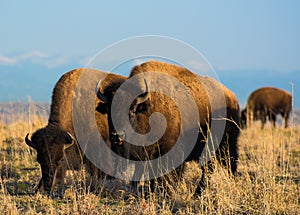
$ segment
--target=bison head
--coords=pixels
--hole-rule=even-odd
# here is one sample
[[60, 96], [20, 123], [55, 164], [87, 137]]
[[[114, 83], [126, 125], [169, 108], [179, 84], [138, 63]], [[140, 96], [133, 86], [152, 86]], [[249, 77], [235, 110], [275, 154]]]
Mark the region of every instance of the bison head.
[[64, 150], [69, 147], [73, 145], [75, 140], [69, 133], [62, 129], [59, 125], [53, 124], [48, 124], [46, 127], [38, 130], [32, 135], [31, 140], [29, 138], [29, 134], [26, 135], [25, 140], [27, 145], [33, 148], [37, 151], [37, 160], [41, 167], [42, 174], [42, 178], [39, 183], [37, 192], [38, 191], [50, 193], [55, 185], [62, 183], [63, 178], [60, 178], [60, 175], [64, 174], [65, 170], [64, 159]]
[[[170, 97], [175, 93], [177, 85], [170, 87], [175, 79], [166, 80], [166, 76], [159, 72], [149, 72], [130, 76], [119, 88], [101, 87], [97, 87], [97, 96], [100, 101], [97, 107], [97, 111], [108, 114], [109, 137], [111, 144], [111, 149], [120, 155], [131, 160], [151, 160], [164, 155], [175, 145], [180, 133], [181, 120], [178, 106]], [[170, 88], [163, 88], [163, 89], [172, 91], [171, 96], [165, 95], [165, 91], [160, 91], [159, 87], [161, 82], [165, 83], [167, 80]], [[158, 79], [159, 84], [156, 83]]]
[[[149, 132], [150, 128], [148, 120], [141, 120], [142, 117], [145, 117], [146, 112], [149, 105], [149, 91], [147, 82], [145, 79], [136, 85], [132, 85], [128, 88], [132, 89], [128, 91], [119, 88], [120, 86], [113, 88], [109, 86], [104, 89], [103, 90], [100, 86], [101, 79], [99, 82], [97, 89], [97, 97], [101, 100], [97, 107], [97, 111], [103, 113], [108, 114], [109, 134], [109, 139], [112, 144], [112, 148], [114, 151], [114, 147], [122, 146], [126, 140], [131, 134], [119, 128], [129, 126], [123, 122], [128, 122], [128, 117], [131, 125], [136, 132], [143, 134]], [[119, 125], [118, 131], [114, 125], [115, 125], [112, 118], [112, 108], [116, 92], [118, 92], [118, 97], [120, 98], [117, 105], [118, 107], [127, 106], [128, 100], [132, 101], [126, 114], [114, 110], [114, 117]], [[142, 92], [140, 93], [136, 97], [132, 97], [132, 93], [131, 90], [134, 91], [134, 87], [135, 88]], [[143, 125], [135, 126], [137, 124], [136, 121], [140, 121], [147, 122]]]

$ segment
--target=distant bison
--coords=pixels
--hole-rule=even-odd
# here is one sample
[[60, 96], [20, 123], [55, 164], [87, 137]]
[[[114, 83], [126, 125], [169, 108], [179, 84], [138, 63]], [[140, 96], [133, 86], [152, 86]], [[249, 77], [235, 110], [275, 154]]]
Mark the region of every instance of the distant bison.
[[[175, 172], [179, 173], [185, 162], [194, 160], [198, 162], [209, 138], [209, 130], [213, 121], [224, 123], [224, 130], [217, 131], [222, 133], [219, 147], [214, 149], [216, 152], [216, 157], [231, 174], [236, 174], [237, 169], [238, 151], [237, 139], [239, 135], [239, 106], [238, 101], [234, 94], [220, 83], [211, 78], [197, 75], [185, 68], [166, 63], [154, 61], [150, 61], [134, 67], [129, 75], [128, 80], [136, 75], [141, 75], [145, 77], [135, 84], [126, 88], [109, 88], [100, 88], [97, 94], [101, 101], [96, 110], [108, 114], [109, 130], [109, 135], [112, 146], [118, 154], [128, 159], [138, 161], [156, 160], [173, 149], [177, 140], [187, 132], [192, 135], [196, 135], [195, 145], [192, 146], [190, 154], [182, 161], [181, 165], [167, 175], [162, 176], [167, 178]], [[120, 127], [117, 131], [112, 119], [114, 113], [117, 123], [122, 125], [127, 120], [137, 134], [146, 135], [150, 130], [160, 128], [163, 121], [156, 121], [152, 114], [157, 112], [163, 115], [166, 120], [166, 128], [162, 136], [158, 141], [154, 140], [154, 144], [145, 146], [134, 145], [128, 140], [132, 134], [130, 132], [126, 133]], [[150, 90], [153, 85], [158, 86], [164, 86], [171, 95], [185, 97], [181, 92], [186, 90], [189, 91], [195, 102], [196, 110], [188, 119], [188, 126], [191, 126], [187, 130], [183, 130], [182, 124], [185, 113], [179, 111], [178, 105], [167, 95], [161, 92]], [[121, 116], [119, 112], [112, 113], [113, 98], [119, 93], [121, 99], [120, 103], [114, 104], [117, 106], [123, 106], [131, 96], [133, 88], [141, 92], [139, 96], [135, 97], [125, 115]], [[202, 176], [197, 188], [196, 193], [200, 194], [206, 180], [205, 173], [211, 173], [214, 167], [208, 158], [206, 165], [202, 166], [203, 172]], [[219, 110], [225, 110], [226, 115], [217, 119], [212, 119], [212, 115], [217, 116]], [[174, 156], [168, 162], [172, 163], [176, 156], [180, 158], [182, 150], [172, 152]], [[184, 103], [180, 99], [179, 101], [186, 111], [192, 108], [192, 104]], [[198, 123], [193, 124], [192, 120], [199, 115]], [[173, 79], [177, 80], [185, 87], [181, 88]], [[149, 182], [153, 190], [155, 178]], [[189, 142], [183, 142], [183, 148], [188, 146]], [[155, 74], [162, 75], [157, 78], [153, 78]], [[146, 140], [141, 140], [140, 144], [144, 144]], [[148, 138], [154, 139], [157, 137], [153, 136]]]
[[267, 116], [271, 122], [273, 127], [275, 127], [276, 117], [277, 114], [281, 114], [284, 119], [285, 129], [288, 125], [289, 114], [291, 110], [292, 97], [290, 93], [281, 89], [270, 87], [264, 87], [258, 89], [251, 93], [249, 97], [247, 102], [247, 106], [241, 113], [241, 125], [244, 129], [247, 125], [247, 119], [250, 119], [249, 124], [254, 120], [261, 120], [261, 126], [263, 129], [266, 122]]
[[[53, 92], [50, 114], [47, 126], [38, 130], [29, 139], [29, 134], [26, 135], [25, 141], [29, 146], [34, 148], [37, 152], [37, 160], [41, 166], [42, 176], [38, 186], [38, 191], [44, 191], [48, 192], [56, 190], [58, 194], [62, 194], [65, 174], [67, 169], [74, 170], [79, 170], [83, 164], [86, 164], [87, 170], [91, 177], [90, 185], [92, 190], [97, 188], [99, 182], [102, 178], [104, 176], [102, 172], [95, 167], [85, 156], [76, 140], [76, 136], [74, 131], [72, 113], [72, 104], [74, 97], [78, 96], [75, 91], [76, 85], [79, 78], [83, 72], [87, 72], [92, 75], [100, 71], [89, 69], [76, 69], [64, 74], [55, 85]], [[107, 116], [95, 111], [95, 116], [98, 129], [105, 141], [107, 140], [108, 133]], [[110, 74], [107, 75], [107, 82], [114, 80], [115, 84], [121, 83], [123, 78], [121, 76]], [[97, 83], [98, 77], [91, 77], [91, 83], [87, 82], [86, 84], [93, 84]], [[97, 98], [95, 98], [95, 104], [98, 104]], [[92, 94], [95, 92], [93, 91], [87, 92]], [[92, 85], [93, 89], [94, 89], [96, 85]], [[83, 112], [85, 107], [82, 107]]]

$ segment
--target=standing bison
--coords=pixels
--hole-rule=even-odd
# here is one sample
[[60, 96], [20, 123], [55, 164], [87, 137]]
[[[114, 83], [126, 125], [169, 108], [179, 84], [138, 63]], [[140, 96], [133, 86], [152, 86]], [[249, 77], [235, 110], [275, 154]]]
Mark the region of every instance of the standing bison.
[[248, 99], [247, 103], [247, 107], [241, 113], [241, 122], [242, 128], [245, 128], [247, 124], [247, 119], [249, 119], [249, 125], [254, 120], [261, 120], [261, 128], [263, 128], [266, 122], [267, 116], [271, 122], [273, 127], [275, 127], [276, 117], [277, 114], [281, 114], [284, 119], [285, 129], [288, 125], [289, 114], [291, 110], [292, 101], [292, 97], [290, 93], [281, 89], [270, 87], [264, 87], [258, 89], [251, 93]]
[[[168, 154], [172, 154], [164, 162], [172, 163], [181, 158], [181, 164], [174, 167], [172, 171], [150, 180], [150, 188], [153, 188], [155, 180], [162, 182], [167, 178], [172, 178], [175, 173], [179, 175], [186, 161], [199, 161], [202, 154], [215, 152], [216, 157], [231, 174], [236, 174], [237, 168], [238, 152], [237, 139], [239, 135], [239, 104], [234, 94], [224, 86], [212, 78], [196, 75], [187, 69], [171, 64], [154, 61], [149, 61], [133, 68], [127, 80], [119, 89], [112, 87], [108, 88], [100, 87], [97, 96], [101, 101], [96, 109], [102, 113], [107, 113], [109, 126], [109, 137], [114, 151], [122, 157], [135, 161], [154, 161]], [[200, 194], [208, 175], [214, 170], [210, 158], [206, 157], [205, 163], [202, 167], [202, 176], [195, 193]], [[181, 93], [184, 91], [188, 92], [194, 100], [195, 112], [190, 113], [194, 104], [182, 102], [189, 96]], [[221, 143], [211, 150], [205, 150], [210, 138]], [[214, 123], [216, 133], [221, 132], [220, 138], [214, 138], [210, 132]], [[196, 137], [195, 142], [191, 143], [182, 137], [186, 135]], [[153, 171], [161, 166], [158, 161], [157, 166], [152, 166], [147, 174], [151, 175]], [[139, 77], [136, 82], [123, 86], [134, 76]], [[124, 116], [117, 108], [128, 106]], [[132, 144], [133, 135], [137, 135], [138, 144]], [[180, 142], [181, 150], [175, 150], [176, 141]], [[153, 130], [159, 133], [160, 138], [154, 135], [148, 135]], [[157, 86], [165, 87], [166, 91], [158, 91]], [[189, 151], [189, 155], [181, 155], [184, 151]], [[132, 95], [133, 90], [138, 94]], [[127, 129], [128, 124], [132, 129]], [[226, 114], [221, 115], [222, 111]], [[164, 119], [160, 118], [163, 114]], [[195, 124], [195, 118], [198, 120]]]
[[[84, 163], [87, 167], [87, 171], [91, 177], [90, 185], [92, 190], [97, 188], [99, 182], [102, 179], [103, 173], [94, 166], [89, 160], [85, 158], [84, 153], [77, 142], [76, 135], [74, 131], [72, 113], [72, 100], [84, 95], [77, 95], [75, 91], [77, 82], [80, 77], [84, 72], [88, 74], [90, 78], [86, 81], [85, 85], [92, 85], [93, 90], [94, 89], [100, 74], [107, 75], [106, 81], [101, 84], [105, 84], [113, 80], [115, 84], [120, 84], [125, 79], [121, 76], [105, 73], [91, 69], [76, 69], [64, 74], [55, 85], [52, 96], [52, 100], [50, 114], [47, 126], [38, 130], [29, 139], [29, 134], [26, 135], [25, 140], [26, 144], [34, 148], [37, 152], [37, 160], [41, 166], [42, 176], [38, 186], [38, 191], [44, 191], [48, 192], [56, 190], [58, 194], [62, 195], [64, 179], [67, 169], [74, 170], [79, 170]], [[104, 140], [106, 142], [108, 133], [107, 116], [95, 111], [95, 117], [98, 129]], [[86, 93], [94, 94], [94, 90]], [[94, 105], [98, 103], [97, 98], [95, 98], [95, 103]], [[85, 107], [81, 107], [83, 112]]]

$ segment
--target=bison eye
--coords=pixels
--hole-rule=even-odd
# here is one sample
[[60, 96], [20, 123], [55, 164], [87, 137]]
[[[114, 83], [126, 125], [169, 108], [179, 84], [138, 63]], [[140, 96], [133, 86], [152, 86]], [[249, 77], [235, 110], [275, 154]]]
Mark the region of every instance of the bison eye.
[[144, 103], [140, 104], [139, 104], [136, 109], [136, 112], [143, 112], [147, 111], [147, 105]]
[[131, 106], [130, 111], [130, 112], [134, 114], [136, 113], [140, 113], [145, 112], [147, 111], [147, 107], [148, 107], [146, 103], [142, 103], [140, 104]]

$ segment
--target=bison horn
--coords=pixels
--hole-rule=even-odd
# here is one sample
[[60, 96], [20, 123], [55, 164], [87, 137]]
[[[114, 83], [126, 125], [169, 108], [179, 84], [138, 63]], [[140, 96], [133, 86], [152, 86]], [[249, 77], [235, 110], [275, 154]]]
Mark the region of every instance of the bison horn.
[[27, 145], [31, 147], [36, 149], [36, 144], [30, 140], [28, 136], [29, 136], [29, 134], [28, 132], [25, 138], [25, 141]]
[[144, 77], [145, 88], [146, 88], [144, 93], [141, 95], [137, 97], [136, 102], [138, 104], [140, 104], [146, 101], [149, 97], [149, 89], [148, 84], [145, 78]]
[[64, 150], [65, 150], [69, 148], [74, 145], [77, 141], [73, 135], [69, 132], [67, 132], [68, 136], [72, 139], [72, 142], [67, 144], [64, 144]]
[[106, 97], [105, 98], [104, 94], [101, 93], [100, 86], [102, 80], [101, 78], [97, 84], [96, 89], [97, 98], [98, 97], [103, 103], [107, 103], [108, 101]]

